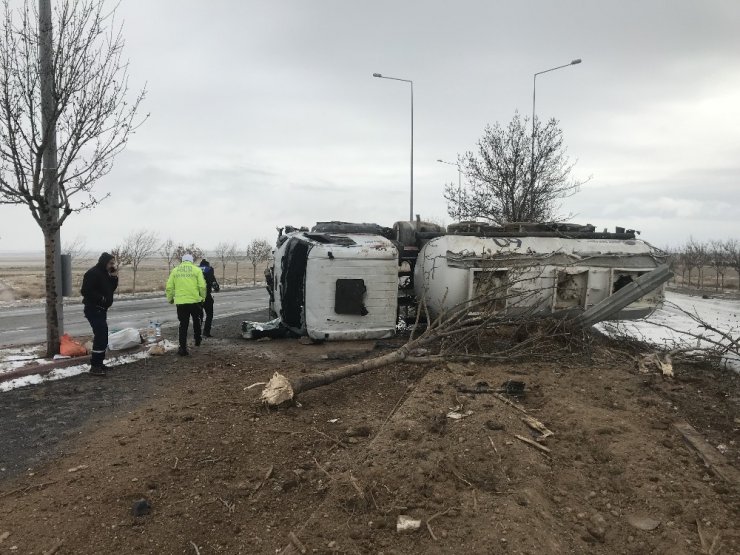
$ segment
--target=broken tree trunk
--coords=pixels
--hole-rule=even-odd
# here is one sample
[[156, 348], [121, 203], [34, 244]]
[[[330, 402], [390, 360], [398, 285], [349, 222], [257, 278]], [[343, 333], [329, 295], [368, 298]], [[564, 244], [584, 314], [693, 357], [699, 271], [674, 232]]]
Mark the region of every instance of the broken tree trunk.
[[382, 356], [352, 364], [345, 365], [338, 368], [321, 373], [310, 374], [301, 376], [291, 381], [276, 372], [261, 394], [261, 400], [268, 405], [275, 406], [292, 399], [300, 393], [329, 384], [344, 378], [361, 374], [365, 372], [391, 364], [402, 361], [408, 357], [409, 353], [420, 341], [414, 341], [404, 345], [398, 349]]

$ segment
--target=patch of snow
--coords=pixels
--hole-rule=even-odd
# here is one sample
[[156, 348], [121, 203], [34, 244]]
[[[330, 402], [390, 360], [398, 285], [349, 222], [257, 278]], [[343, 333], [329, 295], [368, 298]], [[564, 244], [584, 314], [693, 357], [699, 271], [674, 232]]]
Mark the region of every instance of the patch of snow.
[[[6, 392], [17, 388], [40, 384], [49, 381], [54, 381], [75, 376], [89, 371], [89, 364], [86, 363], [65, 368], [56, 369], [45, 375], [36, 374], [22, 377], [0, 383], [0, 392]], [[147, 351], [145, 350], [132, 354], [106, 359], [105, 364], [109, 367], [119, 366], [130, 363], [150, 357]], [[162, 343], [166, 351], [171, 351], [177, 348], [177, 345], [165, 339]]]
[[42, 360], [42, 352], [43, 346], [40, 345], [36, 346], [12, 347], [0, 349], [0, 374], [18, 369], [32, 362], [38, 361]]
[[[706, 299], [674, 292], [665, 292], [666, 302], [649, 317], [642, 320], [598, 323], [596, 328], [608, 335], [626, 334], [640, 340], [669, 349], [695, 347], [699, 348], [711, 346], [710, 342], [695, 337], [700, 336], [711, 341], [721, 339], [721, 334], [704, 328], [685, 312], [693, 314], [700, 320], [735, 339], [740, 335], [740, 301], [724, 299]], [[723, 361], [725, 366], [740, 372], [740, 358], [730, 353]]]

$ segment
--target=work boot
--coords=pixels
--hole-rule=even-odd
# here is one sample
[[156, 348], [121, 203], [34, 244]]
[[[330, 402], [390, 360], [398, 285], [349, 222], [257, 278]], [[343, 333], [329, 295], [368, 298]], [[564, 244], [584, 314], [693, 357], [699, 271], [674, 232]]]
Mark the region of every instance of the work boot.
[[210, 332], [206, 332], [202, 335], [204, 336], [202, 337], [209, 338], [213, 337]]
[[89, 371], [89, 374], [95, 376], [103, 377], [107, 376], [107, 368], [105, 365], [101, 364], [99, 365], [92, 365]]
[[181, 356], [187, 356], [189, 355], [189, 351], [188, 353], [187, 349], [180, 347], [178, 350], [178, 355]]
[[202, 339], [200, 337], [195, 339], [195, 346], [197, 347], [201, 345]]

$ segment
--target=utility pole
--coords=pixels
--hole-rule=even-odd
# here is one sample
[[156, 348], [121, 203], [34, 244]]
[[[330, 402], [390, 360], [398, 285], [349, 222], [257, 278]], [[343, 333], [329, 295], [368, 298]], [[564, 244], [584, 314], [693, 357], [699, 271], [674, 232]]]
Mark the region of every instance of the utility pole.
[[[58, 223], [60, 201], [59, 196], [57, 168], [56, 111], [56, 103], [54, 97], [53, 32], [51, 0], [39, 0], [39, 52], [41, 107], [42, 116], [43, 166], [43, 177], [45, 196], [49, 209], [50, 226], [54, 226]], [[63, 334], [63, 303], [61, 273], [61, 246], [60, 231], [58, 227], [54, 234], [53, 270], [51, 274], [55, 279], [56, 301], [56, 315], [59, 335]], [[58, 338], [47, 337], [48, 344], [52, 341], [58, 341]], [[50, 332], [49, 326], [47, 326], [47, 336]], [[47, 307], [48, 315], [51, 307]]]
[[385, 76], [379, 73], [373, 73], [373, 77], [398, 81], [404, 82], [410, 84], [410, 92], [411, 96], [410, 100], [411, 124], [411, 134], [410, 163], [410, 194], [409, 217], [409, 221], [414, 222], [414, 210], [413, 206], [414, 202], [414, 105], [413, 82], [412, 80]]
[[583, 61], [579, 58], [573, 60], [569, 63], [538, 72], [533, 75], [532, 115], [531, 155], [530, 174], [530, 191], [533, 196], [534, 194], [535, 174], [535, 148], [536, 126], [535, 122], [536, 116], [535, 108], [536, 96], [536, 80], [537, 76], [542, 74], [547, 73], [574, 65], [580, 64]]

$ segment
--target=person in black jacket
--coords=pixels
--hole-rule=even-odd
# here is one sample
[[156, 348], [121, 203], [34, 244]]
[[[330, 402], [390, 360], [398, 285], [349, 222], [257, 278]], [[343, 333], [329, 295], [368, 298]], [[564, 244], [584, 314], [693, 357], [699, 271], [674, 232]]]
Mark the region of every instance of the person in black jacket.
[[212, 295], [212, 291], [219, 292], [220, 290], [220, 286], [215, 277], [215, 272], [213, 268], [205, 258], [200, 263], [200, 267], [203, 272], [204, 278], [206, 282], [206, 298], [203, 304], [203, 309], [205, 312], [205, 316], [203, 332], [203, 337], [211, 337], [211, 329], [213, 317], [213, 311], [214, 301]]
[[84, 274], [81, 289], [84, 307], [84, 314], [91, 326], [94, 335], [91, 362], [90, 375], [105, 376], [107, 368], [104, 364], [104, 360], [108, 342], [107, 310], [112, 305], [114, 293], [118, 285], [118, 277], [114, 259], [111, 254], [104, 252], [99, 258], [98, 263]]

